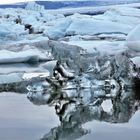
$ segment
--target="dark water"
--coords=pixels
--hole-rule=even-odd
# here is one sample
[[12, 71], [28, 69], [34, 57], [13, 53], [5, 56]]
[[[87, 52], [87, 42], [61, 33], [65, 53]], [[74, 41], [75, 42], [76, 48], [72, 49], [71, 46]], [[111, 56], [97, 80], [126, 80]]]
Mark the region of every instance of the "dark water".
[[140, 136], [140, 113], [139, 108], [140, 104], [136, 97], [130, 95], [132, 94], [126, 93], [127, 95], [122, 101], [121, 98], [111, 99], [103, 99], [103, 103], [99, 103], [95, 105], [91, 105], [92, 98], [88, 91], [84, 91], [80, 92], [80, 97], [76, 96], [74, 91], [60, 92], [59, 94], [56, 92], [49, 93], [47, 92], [43, 93], [39, 92], [35, 93], [30, 93], [22, 94], [18, 93], [4, 92], [0, 93], [0, 140], [56, 140], [72, 140], [76, 139], [81, 140], [109, 140], [107, 139], [116, 140], [139, 140]]

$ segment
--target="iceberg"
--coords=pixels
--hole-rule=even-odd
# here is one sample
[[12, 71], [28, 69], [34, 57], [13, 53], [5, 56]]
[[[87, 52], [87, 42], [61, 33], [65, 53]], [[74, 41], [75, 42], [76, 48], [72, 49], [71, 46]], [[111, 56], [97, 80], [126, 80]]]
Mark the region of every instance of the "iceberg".
[[6, 39], [10, 38], [8, 39], [12, 40], [17, 40], [18, 36], [25, 35], [28, 33], [24, 30], [24, 26], [22, 25], [16, 24], [12, 22], [8, 22], [2, 21], [4, 22], [0, 22], [0, 30], [1, 28], [0, 33], [0, 38], [4, 39], [6, 42]]
[[108, 10], [103, 14], [102, 15], [98, 15], [94, 16], [96, 18], [94, 19], [103, 20], [108, 20], [113, 22], [118, 23], [129, 25], [133, 27], [134, 27], [139, 24], [140, 24], [140, 20], [139, 19], [140, 17], [135, 15], [137, 11], [138, 14], [139, 12], [138, 16], [140, 14], [140, 10], [135, 8], [121, 7], [114, 7], [116, 8], [112, 8]]
[[[124, 34], [128, 34], [128, 33], [132, 28], [131, 26], [123, 24], [113, 22], [104, 20], [96, 20], [91, 18], [89, 18], [84, 19], [75, 19], [67, 29], [66, 31], [66, 35], [94, 35], [102, 34], [106, 33], [110, 34], [114, 33], [118, 34], [119, 33]], [[87, 28], [84, 28], [85, 27]]]
[[108, 20], [99, 20], [93, 17], [92, 18], [86, 17], [82, 15], [81, 16], [80, 18], [75, 15], [74, 16], [68, 17], [51, 22], [51, 26], [46, 28], [45, 34], [51, 39], [58, 40], [56, 39], [62, 38], [67, 36], [82, 35], [92, 35], [109, 34], [118, 34], [127, 35], [130, 30], [132, 30], [132, 26], [126, 24], [113, 22]]
[[48, 35], [49, 38], [52, 39], [56, 40], [60, 38], [63, 38], [65, 36], [67, 28], [69, 27], [72, 21], [70, 18], [62, 18], [51, 22], [52, 26], [48, 27], [47, 28], [44, 32], [47, 36]]

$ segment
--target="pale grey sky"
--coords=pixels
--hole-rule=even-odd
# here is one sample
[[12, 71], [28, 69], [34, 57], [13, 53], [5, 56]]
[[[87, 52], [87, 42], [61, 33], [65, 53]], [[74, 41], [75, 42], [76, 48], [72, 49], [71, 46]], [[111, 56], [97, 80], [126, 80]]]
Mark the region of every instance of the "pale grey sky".
[[[0, 4], [9, 4], [9, 3], [16, 3], [16, 2], [27, 2], [27, 1], [35, 1], [35, 0], [0, 0]], [[50, 0], [50, 1], [62, 1], [62, 0]], [[64, 0], [64, 1], [73, 1], [73, 0]], [[98, 1], [106, 1], [106, 0], [98, 0]], [[126, 1], [133, 1], [133, 0], [126, 0]], [[75, 1], [80, 1], [80, 0], [75, 0]], [[42, 1], [46, 1], [46, 0], [42, 0]], [[83, 1], [86, 1], [86, 0], [83, 0]], [[94, 1], [94, 0], [91, 0], [91, 1]], [[114, 0], [114, 1], [117, 1], [117, 0]], [[39, 0], [38, 0], [39, 1]], [[49, 1], [49, 0], [48, 0]], [[89, 0], [88, 0], [89, 1]], [[125, 1], [125, 0], [124, 0]]]
[[[9, 3], [16, 3], [16, 2], [27, 2], [27, 1], [35, 1], [35, 0], [0, 0], [0, 4], [9, 4]], [[50, 0], [50, 1], [62, 1], [62, 0]], [[72, 1], [72, 0], [64, 0], [64, 1]], [[46, 0], [40, 0], [40, 1], [46, 1]], [[75, 0], [78, 1], [78, 0]], [[39, 0], [38, 0], [39, 1]], [[49, 1], [49, 0], [48, 0]]]
[[[0, 0], [0, 4], [6, 4], [10, 3], [23, 2], [27, 1], [29, 0]], [[29, 1], [34, 1], [35, 0], [31, 0]]]

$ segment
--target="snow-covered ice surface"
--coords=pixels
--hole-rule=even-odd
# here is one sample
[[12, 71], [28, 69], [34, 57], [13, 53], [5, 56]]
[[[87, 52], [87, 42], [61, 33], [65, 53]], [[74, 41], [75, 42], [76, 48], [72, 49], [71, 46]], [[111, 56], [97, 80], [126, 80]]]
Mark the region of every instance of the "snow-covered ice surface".
[[[51, 107], [55, 107], [55, 111], [60, 121], [59, 125], [51, 129], [49, 128], [44, 136], [38, 136], [44, 140], [52, 140], [57, 139], [61, 140], [84, 139], [92, 139], [93, 135], [87, 130], [89, 121], [101, 121], [108, 124], [110, 129], [117, 123], [119, 125], [126, 122], [129, 124], [122, 130], [131, 129], [132, 137], [127, 137], [127, 133], [125, 136], [129, 140], [136, 134], [135, 140], [139, 140], [139, 126], [134, 129], [131, 128], [131, 124], [128, 123], [131, 119], [135, 112], [139, 112], [140, 102], [138, 91], [140, 83], [140, 39], [139, 35], [140, 29], [140, 9], [136, 8], [140, 4], [122, 5], [103, 7], [96, 7], [93, 11], [90, 7], [92, 13], [104, 12], [101, 14], [79, 14], [86, 12], [75, 10], [80, 13], [72, 13], [72, 15], [65, 16], [70, 9], [61, 9], [53, 11], [45, 10], [43, 6], [38, 5], [33, 2], [26, 6], [26, 9], [0, 9], [0, 92], [13, 92], [25, 94], [29, 100], [31, 102], [35, 105], [48, 105]], [[10, 137], [2, 135], [2, 139], [6, 139]], [[14, 140], [17, 135], [11, 135]], [[119, 138], [124, 140], [123, 135]]]

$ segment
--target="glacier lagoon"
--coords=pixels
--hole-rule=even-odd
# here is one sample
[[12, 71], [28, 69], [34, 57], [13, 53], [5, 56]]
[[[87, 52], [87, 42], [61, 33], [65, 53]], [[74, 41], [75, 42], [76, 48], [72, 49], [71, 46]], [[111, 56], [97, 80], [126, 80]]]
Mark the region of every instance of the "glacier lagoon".
[[92, 139], [98, 140], [103, 139], [139, 139], [139, 118], [140, 114], [139, 110], [140, 102], [139, 90], [140, 82], [140, 46], [139, 39], [140, 10], [137, 8], [139, 4], [108, 7], [102, 7], [93, 9], [89, 8], [93, 13], [100, 10], [105, 12], [98, 15], [85, 15], [80, 13], [82, 9], [77, 9], [78, 13], [74, 13], [69, 16], [64, 16], [63, 13], [72, 12], [71, 9], [64, 9], [53, 11], [46, 11], [44, 7], [34, 3], [29, 3], [25, 9], [0, 9], [1, 16], [0, 19], [1, 23], [0, 40], [1, 45], [0, 50], [0, 128], [0, 139], [9, 140], [13, 139], [30, 140], [38, 139], [45, 140], [72, 140], [77, 139], [81, 140]]

